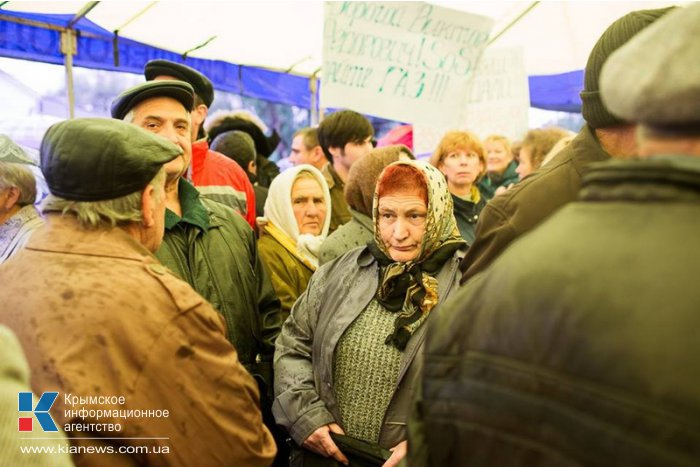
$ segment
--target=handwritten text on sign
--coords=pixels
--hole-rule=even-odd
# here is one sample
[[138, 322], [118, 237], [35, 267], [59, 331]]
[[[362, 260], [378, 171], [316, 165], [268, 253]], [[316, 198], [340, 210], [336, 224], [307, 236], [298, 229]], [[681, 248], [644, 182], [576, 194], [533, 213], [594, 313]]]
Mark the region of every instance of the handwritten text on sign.
[[419, 124], [414, 125], [414, 149], [416, 154], [432, 153], [446, 131], [453, 129], [461, 129], [473, 132], [482, 139], [492, 134], [504, 135], [513, 140], [522, 139], [528, 127], [529, 91], [523, 56], [523, 50], [519, 48], [511, 48], [493, 49], [489, 48], [483, 54], [479, 63], [473, 80], [469, 82], [467, 99], [462, 107], [461, 117], [448, 125], [434, 124], [423, 125]]
[[347, 107], [365, 113], [402, 121], [415, 122], [456, 121], [461, 110], [459, 104], [466, 101], [467, 85], [472, 76], [479, 57], [486, 44], [493, 21], [487, 18], [419, 2], [326, 2], [325, 16], [321, 105], [325, 107]]

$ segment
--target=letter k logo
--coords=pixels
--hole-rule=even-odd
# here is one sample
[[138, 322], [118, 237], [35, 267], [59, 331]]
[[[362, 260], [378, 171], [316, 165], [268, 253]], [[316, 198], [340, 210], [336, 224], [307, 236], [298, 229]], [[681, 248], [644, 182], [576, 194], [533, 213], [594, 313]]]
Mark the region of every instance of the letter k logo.
[[[18, 412], [33, 412], [43, 431], [48, 432], [58, 432], [57, 426], [49, 413], [48, 413], [58, 396], [58, 392], [46, 392], [42, 394], [35, 408], [33, 408], [33, 394], [30, 392], [18, 392]], [[19, 431], [33, 431], [32, 423], [33, 421], [32, 417], [19, 417]]]

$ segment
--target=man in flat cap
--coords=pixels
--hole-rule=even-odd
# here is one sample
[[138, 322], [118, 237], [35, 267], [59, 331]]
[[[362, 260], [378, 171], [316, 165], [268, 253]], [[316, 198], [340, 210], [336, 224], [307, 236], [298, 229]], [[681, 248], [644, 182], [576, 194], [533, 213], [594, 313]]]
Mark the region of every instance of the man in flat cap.
[[167, 60], [159, 59], [150, 61], [145, 65], [144, 73], [147, 81], [178, 80], [189, 83], [194, 88], [194, 104], [191, 111], [191, 125], [192, 155], [190, 179], [200, 192], [213, 199], [228, 205], [240, 212], [254, 230], [255, 228], [255, 196], [253, 187], [245, 172], [236, 162], [209, 148], [203, 125], [214, 98], [214, 89], [210, 80], [200, 72], [185, 65]]
[[599, 85], [600, 72], [609, 55], [639, 32], [673, 8], [634, 11], [615, 21], [603, 34], [594, 46], [589, 56], [584, 75], [584, 89], [581, 93], [583, 117], [586, 123], [574, 140], [546, 165], [504, 193], [492, 199], [481, 212], [476, 228], [474, 243], [470, 247], [460, 266], [463, 273], [462, 283], [484, 270], [516, 239], [533, 228], [567, 203], [576, 199], [584, 169], [590, 163], [609, 159], [630, 157], [636, 154], [635, 132], [634, 126], [610, 113], [600, 98]]
[[37, 194], [35, 177], [30, 168], [36, 164], [25, 154], [21, 147], [16, 144], [6, 135], [0, 135], [0, 265], [19, 251], [26, 243], [34, 231], [43, 224], [43, 220], [34, 206]]
[[694, 244], [700, 229], [700, 55], [700, 3], [668, 13], [611, 54], [601, 73], [601, 94], [608, 111], [619, 118], [640, 124], [639, 158], [592, 163], [584, 175], [578, 201], [567, 205], [504, 252], [488, 269], [468, 282], [439, 312], [426, 337], [423, 397], [420, 408], [425, 426], [411, 425], [427, 442], [420, 465], [519, 466], [654, 466], [665, 467], [698, 465], [700, 458], [700, 340], [696, 337], [700, 323], [698, 277], [700, 273], [700, 249]]
[[223, 315], [226, 321], [229, 341], [234, 344], [243, 365], [272, 391], [272, 360], [274, 353], [274, 343], [284, 319], [279, 301], [259, 257], [254, 232], [242, 217], [235, 215], [229, 207], [205, 197], [183, 177], [183, 167], [188, 167], [191, 132], [189, 110], [193, 100], [192, 86], [182, 81], [165, 80], [147, 82], [124, 91], [113, 102], [111, 111], [114, 118], [122, 119], [173, 142], [183, 149], [185, 160], [170, 173], [171, 177], [166, 185], [165, 233], [162, 245], [156, 253], [156, 257], [180, 278], [188, 283]]
[[76, 119], [55, 124], [47, 130], [41, 145], [41, 168], [51, 193], [42, 206], [48, 222], [34, 234], [25, 248], [0, 268], [0, 322], [15, 332], [27, 356], [32, 374], [32, 387], [50, 416], [37, 419], [48, 437], [57, 425], [71, 435], [72, 453], [78, 465], [269, 465], [276, 448], [258, 410], [258, 391], [254, 381], [238, 360], [236, 350], [226, 339], [224, 322], [214, 308], [151, 256], [161, 243], [164, 228], [166, 171], [181, 165], [182, 148], [133, 125], [111, 119]]

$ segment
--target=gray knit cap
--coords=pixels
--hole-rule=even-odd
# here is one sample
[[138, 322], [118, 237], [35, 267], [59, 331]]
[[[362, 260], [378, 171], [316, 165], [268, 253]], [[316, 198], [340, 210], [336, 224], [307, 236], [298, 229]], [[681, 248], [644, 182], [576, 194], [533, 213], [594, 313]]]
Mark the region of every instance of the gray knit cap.
[[599, 90], [599, 78], [604, 63], [610, 55], [640, 31], [671, 10], [676, 7], [659, 9], [634, 11], [622, 17], [609, 26], [593, 47], [586, 66], [584, 80], [584, 89], [580, 94], [582, 102], [582, 114], [587, 123], [594, 128], [602, 128], [614, 126], [625, 122], [611, 114], [602, 102]]

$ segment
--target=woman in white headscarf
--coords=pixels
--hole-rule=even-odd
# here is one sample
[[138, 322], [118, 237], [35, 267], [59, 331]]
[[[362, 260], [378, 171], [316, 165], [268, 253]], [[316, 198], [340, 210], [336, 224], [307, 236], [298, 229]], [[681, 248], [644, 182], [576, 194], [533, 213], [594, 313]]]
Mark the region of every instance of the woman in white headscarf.
[[312, 275], [318, 266], [318, 255], [321, 244], [328, 234], [330, 222], [331, 202], [328, 186], [322, 173], [311, 165], [302, 164], [286, 170], [272, 181], [264, 209], [265, 216], [257, 219], [261, 234], [258, 245], [262, 261], [268, 269], [273, 286], [281, 302], [283, 310], [288, 313], [296, 300], [305, 290]]

